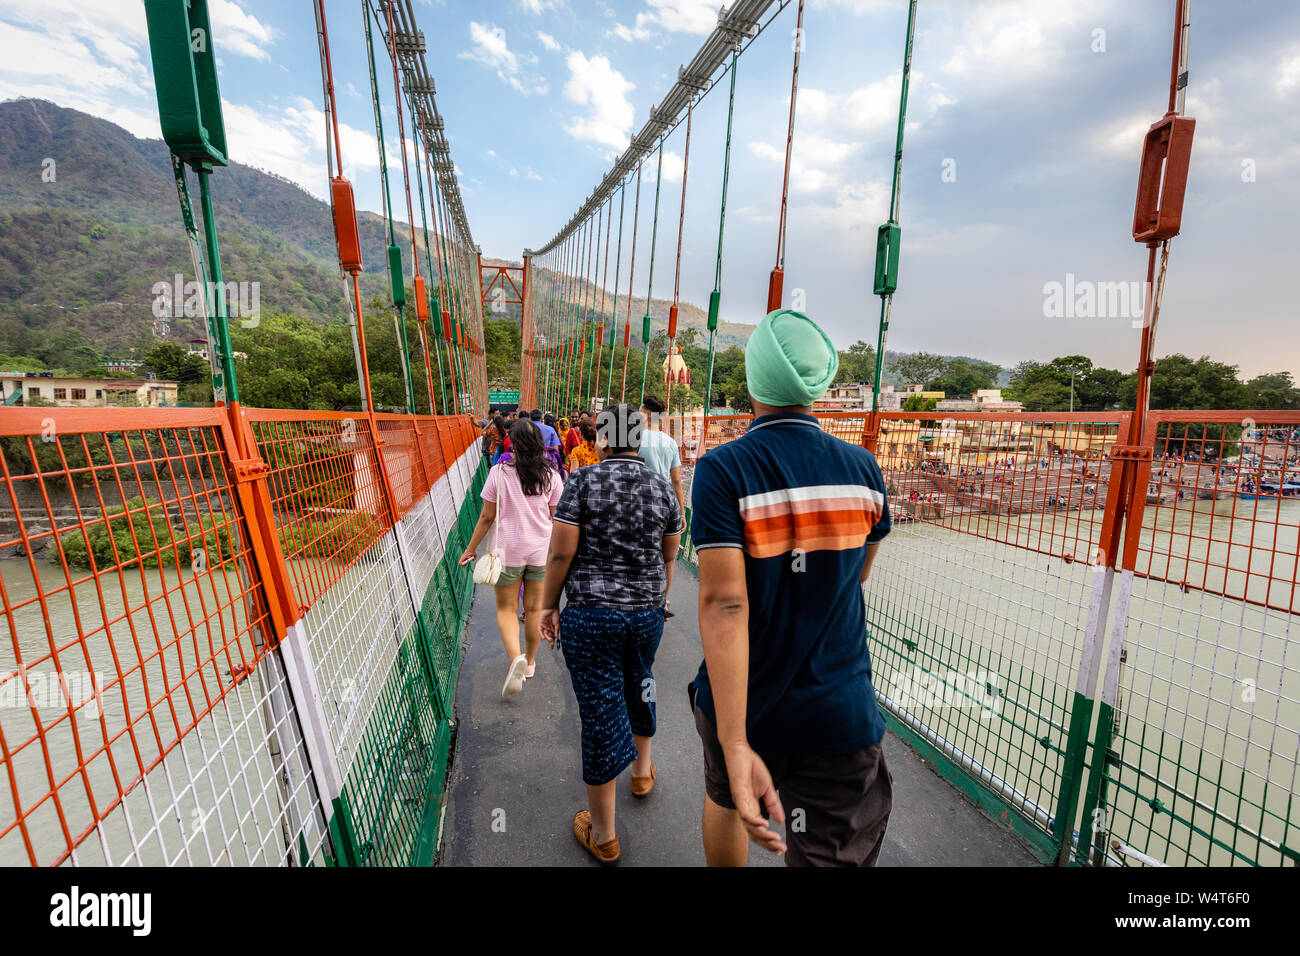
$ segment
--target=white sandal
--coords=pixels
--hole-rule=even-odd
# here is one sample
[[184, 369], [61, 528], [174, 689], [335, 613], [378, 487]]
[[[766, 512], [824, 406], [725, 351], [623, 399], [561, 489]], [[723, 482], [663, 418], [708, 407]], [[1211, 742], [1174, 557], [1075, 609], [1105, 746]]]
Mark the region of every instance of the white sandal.
[[526, 656], [521, 654], [511, 662], [501, 694], [503, 700], [513, 700], [522, 690], [525, 679], [524, 675], [527, 664]]

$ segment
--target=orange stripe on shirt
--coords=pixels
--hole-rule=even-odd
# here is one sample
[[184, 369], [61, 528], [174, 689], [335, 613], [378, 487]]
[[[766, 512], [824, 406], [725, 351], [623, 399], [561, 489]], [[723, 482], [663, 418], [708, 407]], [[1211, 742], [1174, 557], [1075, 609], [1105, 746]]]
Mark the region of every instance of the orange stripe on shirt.
[[784, 501], [748, 508], [742, 508], [740, 512], [742, 519], [746, 521], [793, 513], [800, 514], [822, 511], [853, 511], [872, 510], [870, 503], [858, 497], [830, 497], [806, 500]]
[[806, 552], [822, 550], [847, 550], [861, 547], [879, 518], [878, 512], [861, 507], [850, 509], [822, 510], [793, 513], [787, 508], [785, 514], [774, 514], [754, 520], [744, 521], [745, 551], [755, 557], [769, 557], [798, 549]]

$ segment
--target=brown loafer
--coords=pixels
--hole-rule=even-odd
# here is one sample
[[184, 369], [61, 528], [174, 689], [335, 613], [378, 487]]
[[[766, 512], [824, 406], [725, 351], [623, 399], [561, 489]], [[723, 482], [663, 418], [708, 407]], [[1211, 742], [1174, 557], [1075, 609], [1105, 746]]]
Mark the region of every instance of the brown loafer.
[[577, 812], [574, 817], [573, 824], [573, 830], [575, 838], [601, 865], [614, 865], [619, 862], [621, 851], [617, 837], [605, 843], [597, 845], [592, 838], [592, 824], [589, 811], [585, 809]]
[[633, 796], [639, 799], [643, 799], [650, 794], [654, 787], [656, 776], [656, 768], [652, 761], [651, 768], [651, 774], [647, 777], [640, 777], [633, 775], [631, 778], [631, 791]]

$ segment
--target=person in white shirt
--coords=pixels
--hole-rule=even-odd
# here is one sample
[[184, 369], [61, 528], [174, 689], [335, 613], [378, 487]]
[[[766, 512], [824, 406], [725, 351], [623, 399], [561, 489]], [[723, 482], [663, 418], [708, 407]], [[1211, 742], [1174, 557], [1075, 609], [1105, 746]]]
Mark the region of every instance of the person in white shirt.
[[669, 480], [677, 497], [681, 513], [685, 515], [684, 490], [682, 480], [682, 464], [677, 442], [661, 430], [665, 404], [654, 395], [645, 395], [640, 409], [644, 424], [640, 447], [638, 454], [652, 471]]

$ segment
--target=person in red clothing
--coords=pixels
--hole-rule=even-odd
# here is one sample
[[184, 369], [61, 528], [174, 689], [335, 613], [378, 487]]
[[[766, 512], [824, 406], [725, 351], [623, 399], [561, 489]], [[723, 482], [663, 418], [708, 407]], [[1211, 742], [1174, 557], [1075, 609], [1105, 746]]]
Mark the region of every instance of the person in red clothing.
[[580, 429], [580, 425], [582, 421], [589, 421], [590, 417], [588, 413], [582, 412], [577, 422], [562, 435], [563, 441], [563, 448], [566, 458], [572, 455], [574, 448], [581, 444], [583, 440]]

